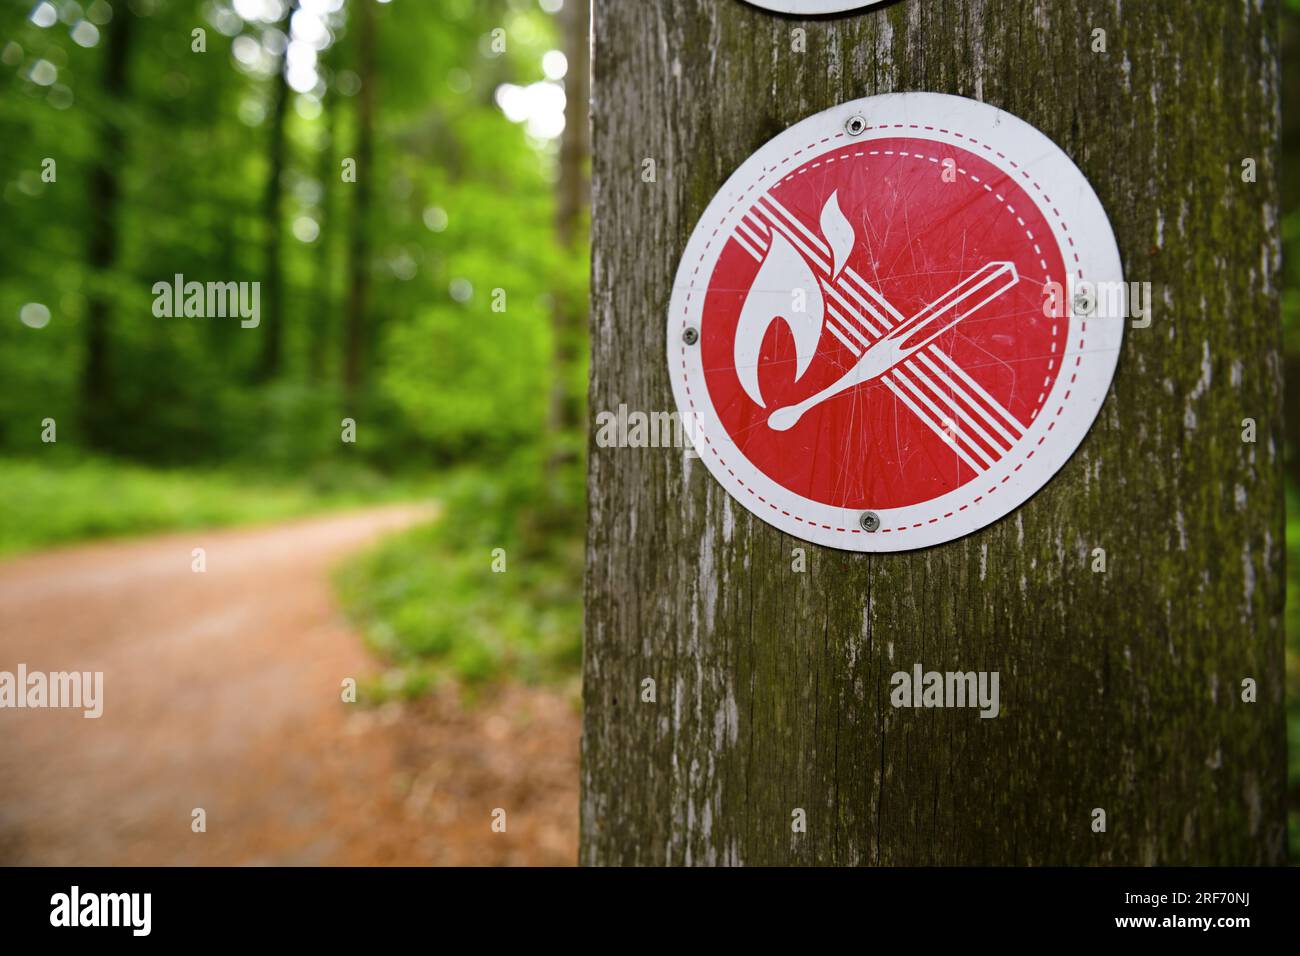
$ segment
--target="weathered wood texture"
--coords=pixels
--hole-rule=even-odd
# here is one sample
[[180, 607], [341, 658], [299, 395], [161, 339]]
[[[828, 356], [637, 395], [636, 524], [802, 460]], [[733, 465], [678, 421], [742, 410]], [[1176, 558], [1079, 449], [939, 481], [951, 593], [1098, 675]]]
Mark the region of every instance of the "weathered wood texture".
[[[1012, 515], [967, 538], [920, 552], [871, 557], [808, 546], [808, 573], [792, 572], [791, 550], [800, 544], [737, 506], [701, 465], [670, 449], [591, 448], [581, 861], [588, 864], [889, 864], [1278, 863], [1284, 858], [1282, 395], [1278, 301], [1276, 3], [1215, 0], [908, 0], [863, 13], [803, 21], [770, 14], [733, 0], [596, 0], [594, 23], [594, 224], [591, 409], [673, 409], [665, 356], [665, 310], [680, 252], [709, 198], [750, 152], [796, 120], [848, 98], [910, 89], [946, 92], [994, 102], [1055, 139], [1089, 177], [1114, 223], [1127, 279], [1154, 283], [1152, 327], [1127, 332], [1111, 395], [1081, 449], [1045, 488]], [[893, 710], [888, 676], [919, 661], [928, 668], [1001, 671], [1002, 716], [984, 721], [971, 710]], [[1239, 686], [1247, 676], [1259, 682], [1259, 702], [1242, 703]], [[657, 703], [640, 702], [639, 682], [657, 681]], [[1241, 181], [1244, 157], [1259, 161], [1258, 182]], [[790, 52], [794, 28], [807, 30], [807, 53]], [[1258, 421], [1258, 442], [1242, 442], [1242, 419]], [[1094, 807], [1108, 811], [1107, 833], [1091, 831]], [[792, 809], [807, 811], [807, 833], [792, 833]], [[657, 160], [657, 183], [641, 181], [644, 157]], [[1107, 550], [1107, 573], [1090, 570], [1095, 547]], [[1106, 53], [1091, 51], [1092, 29], [1106, 30]]]

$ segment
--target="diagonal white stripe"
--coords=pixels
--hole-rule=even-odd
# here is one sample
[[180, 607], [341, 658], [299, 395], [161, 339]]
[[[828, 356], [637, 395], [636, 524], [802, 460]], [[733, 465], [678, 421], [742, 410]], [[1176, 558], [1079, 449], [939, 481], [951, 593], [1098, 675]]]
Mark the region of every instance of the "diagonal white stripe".
[[[841, 272], [841, 280], [838, 284], [839, 288], [856, 300], [863, 309], [874, 318], [888, 331], [898, 320], [891, 321], [876, 303], [863, 297], [853, 283], [847, 267]], [[870, 292], [873, 298], [881, 302], [885, 300], [871, 287]], [[890, 306], [889, 308], [894, 315], [898, 315], [897, 310]]]
[[839, 330], [837, 326], [832, 320], [827, 323], [827, 329], [847, 348], [856, 356], [862, 355], [862, 350], [849, 341]]
[[944, 352], [935, 345], [927, 347], [930, 353], [943, 361], [962, 381], [1010, 424], [1018, 435], [1023, 434], [1025, 427], [1006, 409], [961, 368]]
[[761, 263], [763, 255], [760, 251], [756, 250], [744, 236], [738, 231], [733, 233], [731, 238], [753, 257]]
[[864, 317], [843, 296], [835, 285], [823, 280], [822, 287], [840, 306], [847, 313], [876, 338], [882, 337], [885, 333]]
[[869, 346], [870, 342], [858, 332], [851, 321], [844, 316], [831, 305], [827, 305], [827, 313], [840, 321], [848, 332], [865, 348]]
[[923, 349], [914, 356], [912, 363], [918, 359], [936, 376], [946, 385], [970, 408], [980, 415], [985, 424], [996, 432], [1008, 446], [1014, 445], [1016, 438], [1009, 433], [988, 410], [966, 391], [964, 386], [953, 380], [930, 358], [929, 350]]
[[768, 203], [783, 217], [796, 227], [807, 239], [824, 257], [830, 259], [830, 248], [800, 220], [792, 214], [769, 192], [759, 198]]
[[1001, 456], [1006, 450], [981, 427], [981, 423], [974, 418], [932, 379], [924, 368], [919, 367], [914, 358], [903, 362], [903, 367], [922, 385], [947, 406], [951, 409], [952, 413], [968, 425], [975, 436], [997, 455]]
[[756, 204], [754, 209], [761, 213], [772, 227], [778, 229], [817, 266], [824, 273], [828, 273], [829, 267], [826, 261], [808, 246], [790, 226], [786, 224], [764, 206]]
[[946, 433], [927, 417], [923, 411], [900, 389], [894, 384], [889, 375], [881, 376], [881, 381], [926, 425], [947, 444], [977, 473], [981, 473], [985, 470], [969, 457]]
[[766, 246], [766, 241], [762, 234], [758, 233], [749, 221], [747, 217], [742, 217], [738, 225], [738, 231], [743, 232], [753, 243], [757, 248], [761, 249]]
[[904, 374], [901, 368], [896, 368], [890, 373], [891, 377], [900, 382], [933, 413], [938, 421], [947, 423], [946, 431], [951, 432], [951, 438], [946, 439], [951, 445], [954, 439], [959, 441], [972, 453], [980, 458], [988, 466], [993, 465], [993, 459], [979, 446], [971, 441], [959, 425], [926, 395]]

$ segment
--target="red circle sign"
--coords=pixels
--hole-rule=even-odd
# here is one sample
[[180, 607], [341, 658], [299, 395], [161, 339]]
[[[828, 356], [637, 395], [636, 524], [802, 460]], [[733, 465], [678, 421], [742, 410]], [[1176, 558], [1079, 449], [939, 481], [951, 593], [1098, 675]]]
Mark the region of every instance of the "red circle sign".
[[860, 101], [805, 121], [768, 144], [734, 175], [705, 213], [683, 258], [669, 321], [669, 351], [680, 412], [696, 424], [699, 454], [728, 490], [759, 516], [807, 539], [859, 550], [899, 550], [957, 537], [1011, 510], [1045, 482], [1075, 448], [1095, 415], [1113, 372], [1122, 324], [1073, 314], [1069, 291], [1081, 282], [1120, 278], [1118, 255], [1103, 211], [1077, 168], [1037, 131], [985, 105], [936, 94], [902, 94]]
[[[1003, 182], [996, 192], [983, 186], [1001, 179], [995, 168], [966, 149], [912, 138], [887, 138], [862, 147], [851, 144], [802, 164], [752, 203], [721, 254], [707, 286], [701, 345], [709, 397], [741, 453], [774, 481], [807, 498], [843, 508], [889, 508], [922, 502], [967, 483], [1014, 447], [1014, 439], [1038, 414], [1059, 368], [1064, 322], [1043, 315], [1044, 286], [1066, 281], [1063, 261], [1041, 212], [1017, 183]], [[804, 375], [797, 379], [798, 347], [787, 322], [746, 318], [764, 323], [755, 394], [748, 394], [732, 359], [745, 303], [767, 292], [759, 270], [791, 266], [801, 259], [809, 272], [804, 298], [820, 295], [824, 329]], [[888, 372], [812, 406], [785, 432], [766, 426], [772, 412], [832, 386], [860, 361], [865, 352], [926, 308], [984, 273], [994, 278], [965, 308], [946, 313], [961, 320], [950, 325], [941, 314], [917, 333], [929, 342]], [[836, 216], [854, 240], [839, 262], [818, 226]], [[790, 455], [792, 446], [812, 453]]]

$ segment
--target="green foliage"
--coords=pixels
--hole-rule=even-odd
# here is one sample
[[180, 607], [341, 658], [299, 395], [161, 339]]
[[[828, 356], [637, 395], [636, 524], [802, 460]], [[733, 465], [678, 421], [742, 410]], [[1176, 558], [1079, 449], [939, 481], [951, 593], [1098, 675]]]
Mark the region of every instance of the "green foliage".
[[[580, 665], [582, 544], [576, 527], [544, 526], [535, 505], [543, 496], [536, 482], [525, 477], [537, 472], [526, 463], [506, 470], [507, 479], [472, 467], [454, 473], [441, 489], [442, 515], [432, 523], [388, 540], [342, 569], [337, 580], [346, 607], [375, 650], [397, 665], [396, 678], [371, 692], [421, 693], [434, 681], [451, 678], [473, 685], [507, 675], [530, 681], [572, 680]], [[494, 562], [504, 559], [504, 572], [493, 571]]]
[[[317, 56], [319, 81], [315, 90], [286, 92], [282, 159], [275, 158], [275, 101], [283, 86], [279, 59], [288, 22], [243, 21], [226, 0], [112, 2], [112, 16], [89, 49], [72, 41], [68, 22], [43, 28], [11, 10], [0, 22], [0, 206], [6, 226], [0, 244], [0, 453], [38, 453], [40, 420], [55, 417], [62, 442], [84, 444], [87, 324], [94, 299], [106, 302], [111, 392], [92, 410], [112, 423], [98, 450], [162, 465], [233, 461], [280, 471], [357, 453], [383, 469], [442, 463], [469, 455], [495, 458], [542, 433], [552, 367], [551, 306], [553, 290], [585, 287], [585, 262], [557, 251], [554, 222], [555, 141], [531, 139], [493, 100], [499, 84], [540, 82], [542, 54], [560, 43], [555, 25], [533, 0], [438, 0], [384, 4], [351, 0], [328, 19], [332, 40]], [[262, 323], [246, 330], [234, 319], [154, 316], [152, 286], [178, 274], [194, 281], [262, 281]], [[363, 209], [358, 182], [344, 182], [342, 162], [361, 153], [360, 93], [369, 84], [375, 105], [369, 167], [356, 173], [370, 191]], [[106, 85], [110, 41], [125, 28], [130, 40], [124, 92], [116, 97]], [[353, 343], [346, 333], [354, 268], [369, 283], [361, 339]], [[96, 218], [113, 223], [112, 266], [98, 271], [92, 264], [90, 232]], [[272, 327], [283, 328], [284, 365], [268, 382], [258, 376], [259, 358]], [[336, 427], [345, 414], [356, 418], [367, 439], [341, 450]], [[374, 21], [373, 72], [361, 58], [359, 19], [363, 11]], [[16, 321], [23, 304], [47, 305], [51, 322], [38, 330]], [[341, 377], [349, 353], [360, 364], [360, 391], [349, 395]], [[274, 253], [282, 276], [281, 311], [271, 301]], [[190, 30], [207, 29], [207, 53], [191, 52]], [[505, 29], [506, 52], [494, 52], [487, 41], [495, 28]], [[283, 190], [277, 212], [266, 206], [273, 176]], [[41, 182], [42, 160], [57, 161], [57, 181]], [[54, 83], [36, 82], [38, 63], [56, 71]], [[505, 290], [506, 311], [493, 311], [493, 289]], [[121, 154], [106, 154], [115, 131]], [[116, 202], [101, 191], [110, 179]]]
[[[478, 681], [510, 670], [539, 681], [576, 671], [580, 629], [582, 434], [572, 420], [559, 432], [548, 418], [556, 374], [575, 408], [583, 393], [587, 254], [559, 247], [556, 222], [557, 143], [508, 118], [495, 102], [502, 83], [522, 87], [542, 81], [542, 55], [562, 43], [554, 20], [533, 0], [350, 0], [324, 18], [328, 41], [316, 44], [314, 87], [295, 80], [284, 45], [303, 40], [285, 4], [233, 4], [231, 0], [136, 0], [91, 4], [52, 0], [67, 21], [41, 26], [22, 10], [0, 15], [0, 158], [0, 412], [1, 552], [97, 536], [278, 518], [328, 506], [415, 494], [429, 471], [474, 461], [446, 483], [443, 519], [382, 546], [342, 576], [349, 601], [376, 647], [402, 664], [402, 692], [419, 693], [437, 673]], [[155, 316], [153, 287], [178, 275], [192, 282], [261, 282], [261, 323], [244, 329], [237, 318]], [[87, 370], [95, 349], [89, 319], [103, 314], [108, 388], [95, 396]], [[98, 16], [98, 34], [87, 47], [72, 41], [71, 23]], [[48, 306], [50, 321], [41, 328], [17, 320], [28, 302]], [[505, 547], [509, 572], [491, 574], [490, 553]], [[266, 362], [273, 331], [282, 332], [279, 366]], [[207, 52], [190, 49], [195, 26], [207, 29]], [[43, 421], [57, 421], [58, 445], [42, 442]], [[356, 443], [340, 441], [344, 418], [355, 420]], [[122, 81], [113, 81], [113, 50], [124, 50]], [[40, 179], [46, 157], [57, 161], [57, 181]], [[308, 21], [328, 5], [303, 5]], [[504, 52], [490, 41], [504, 30]]]
[[77, 460], [62, 458], [55, 463], [47, 459], [0, 460], [0, 485], [6, 492], [0, 499], [0, 554], [77, 541], [153, 531], [211, 527], [288, 518], [324, 509], [380, 500], [408, 499], [421, 491], [417, 484], [392, 482], [360, 469], [323, 468], [294, 481], [273, 481], [232, 470], [165, 470], [97, 459]]
[[[536, 242], [539, 232], [550, 227], [551, 212], [546, 184], [539, 178], [524, 194], [505, 194], [492, 181], [436, 185], [431, 192], [444, 198], [440, 208], [446, 217], [447, 254], [431, 266], [441, 286], [438, 294], [414, 309], [408, 321], [393, 326], [384, 344], [385, 372], [381, 387], [421, 439], [444, 451], [459, 455], [485, 448], [498, 454], [544, 431], [545, 397], [550, 378], [547, 356], [551, 354], [549, 278], [562, 267], [550, 245]], [[450, 291], [454, 283], [467, 301], [455, 301]], [[528, 150], [522, 139], [515, 145], [520, 152]]]

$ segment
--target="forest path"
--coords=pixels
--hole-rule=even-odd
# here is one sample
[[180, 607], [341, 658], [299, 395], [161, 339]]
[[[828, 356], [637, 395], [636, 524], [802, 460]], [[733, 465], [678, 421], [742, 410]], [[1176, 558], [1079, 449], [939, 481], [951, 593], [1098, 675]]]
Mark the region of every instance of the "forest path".
[[[508, 686], [464, 710], [454, 690], [414, 704], [391, 703], [375, 708], [341, 702], [341, 680], [373, 676], [382, 668], [342, 617], [330, 590], [329, 571], [340, 559], [383, 535], [431, 518], [431, 506], [399, 504], [255, 528], [188, 532], [60, 549], [0, 562], [0, 671], [103, 671], [103, 716], [87, 720], [80, 709], [0, 709], [0, 864], [151, 865], [312, 864], [449, 864], [570, 863], [576, 860], [578, 716], [571, 704], [552, 692]], [[492, 832], [492, 811], [508, 810], [507, 833]], [[191, 571], [192, 548], [206, 549], [206, 572]], [[206, 833], [191, 832], [192, 810], [206, 810]]]

